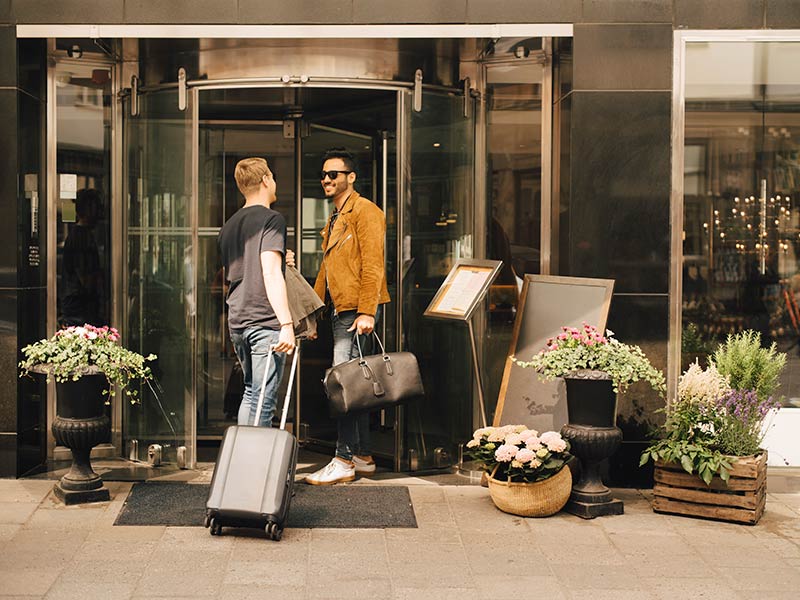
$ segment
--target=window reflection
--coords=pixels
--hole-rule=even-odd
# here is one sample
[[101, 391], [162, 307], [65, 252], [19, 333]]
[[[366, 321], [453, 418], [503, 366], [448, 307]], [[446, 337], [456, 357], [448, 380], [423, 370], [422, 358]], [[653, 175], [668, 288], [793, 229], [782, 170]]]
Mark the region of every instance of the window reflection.
[[[796, 68], [800, 55], [800, 43], [708, 43], [687, 45], [687, 62], [684, 200], [683, 329], [682, 343], [683, 369], [696, 357], [703, 361], [728, 334], [748, 329], [760, 332], [765, 347], [775, 341], [781, 351], [789, 353], [789, 363], [800, 361], [800, 312], [800, 270], [797, 259], [800, 246], [800, 212], [797, 205], [800, 189], [800, 75]], [[800, 391], [791, 364], [784, 372], [781, 391], [788, 405], [800, 405]]]
[[540, 274], [541, 140], [541, 94], [542, 66], [532, 61], [520, 61], [519, 65], [498, 64], [487, 66], [487, 170], [490, 213], [487, 246], [487, 258], [504, 261], [502, 270], [489, 292], [488, 334], [484, 342], [483, 363], [486, 367], [485, 384], [488, 411], [490, 421], [498, 395], [512, 334], [522, 277], [525, 273]]
[[72, 63], [59, 63], [56, 70], [57, 112], [58, 225], [57, 230], [58, 263], [57, 272], [58, 321], [60, 325], [79, 325], [90, 323], [99, 326], [110, 324], [110, 217], [109, 208], [110, 162], [111, 88], [110, 69]]

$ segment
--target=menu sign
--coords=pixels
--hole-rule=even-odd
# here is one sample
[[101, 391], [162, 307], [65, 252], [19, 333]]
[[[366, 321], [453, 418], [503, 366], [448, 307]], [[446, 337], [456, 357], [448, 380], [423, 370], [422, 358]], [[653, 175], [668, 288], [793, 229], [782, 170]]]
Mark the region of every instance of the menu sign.
[[491, 284], [497, 276], [502, 265], [502, 261], [460, 259], [453, 267], [423, 315], [430, 317], [463, 320], [468, 320], [475, 309], [485, 296]]

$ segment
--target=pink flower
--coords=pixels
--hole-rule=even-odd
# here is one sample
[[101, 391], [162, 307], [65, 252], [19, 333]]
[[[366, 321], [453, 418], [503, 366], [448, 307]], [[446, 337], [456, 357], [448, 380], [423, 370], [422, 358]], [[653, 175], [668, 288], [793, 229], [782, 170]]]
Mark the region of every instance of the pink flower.
[[549, 450], [553, 452], [563, 452], [566, 448], [566, 443], [558, 432], [550, 431], [542, 434], [540, 439], [543, 444], [546, 445]]
[[566, 442], [562, 439], [557, 440], [551, 440], [546, 444], [548, 449], [552, 452], [564, 452], [566, 449]]
[[503, 442], [505, 438], [505, 432], [499, 430], [495, 430], [490, 432], [487, 438], [487, 441], [492, 442]]
[[525, 441], [526, 448], [534, 452], [538, 450], [542, 447], [540, 438], [536, 436], [531, 436]]
[[511, 445], [507, 444], [503, 444], [495, 450], [495, 458], [500, 462], [509, 462], [514, 459], [519, 450], [516, 446]]
[[519, 434], [523, 441], [527, 441], [529, 438], [538, 436], [538, 432], [535, 430], [525, 429], [527, 430], [524, 430]]
[[517, 433], [511, 433], [505, 437], [505, 444], [510, 445], [517, 445], [523, 443], [523, 438]]
[[588, 346], [593, 346], [595, 343], [595, 341], [591, 339], [589, 339], [585, 341], [585, 344]]
[[535, 454], [533, 451], [526, 448], [523, 448], [518, 451], [515, 457], [515, 459], [521, 463], [527, 463], [534, 459], [535, 459]]

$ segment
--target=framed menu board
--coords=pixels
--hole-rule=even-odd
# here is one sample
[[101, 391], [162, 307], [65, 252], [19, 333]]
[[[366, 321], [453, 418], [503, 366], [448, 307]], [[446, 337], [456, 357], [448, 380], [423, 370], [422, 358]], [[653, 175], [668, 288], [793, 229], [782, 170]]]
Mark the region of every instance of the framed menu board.
[[477, 307], [485, 296], [490, 286], [498, 274], [502, 265], [502, 261], [474, 259], [459, 259], [452, 268], [424, 313], [425, 317], [468, 321]]
[[567, 422], [565, 387], [563, 380], [540, 381], [535, 370], [518, 366], [512, 362], [510, 355], [526, 361], [545, 347], [547, 339], [559, 335], [562, 326], [581, 327], [584, 322], [604, 331], [606, 325], [614, 284], [614, 280], [525, 274], [510, 347], [504, 371], [493, 423], [496, 426], [508, 424], [522, 424], [539, 431], [558, 430]]

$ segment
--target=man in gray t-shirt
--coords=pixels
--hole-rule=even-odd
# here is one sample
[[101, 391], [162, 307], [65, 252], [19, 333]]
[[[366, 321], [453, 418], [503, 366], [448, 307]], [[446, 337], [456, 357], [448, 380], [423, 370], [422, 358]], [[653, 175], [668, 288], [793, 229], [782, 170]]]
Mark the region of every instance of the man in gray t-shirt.
[[291, 354], [295, 348], [293, 321], [288, 304], [284, 277], [286, 226], [284, 217], [269, 207], [276, 201], [276, 182], [266, 162], [263, 158], [250, 158], [239, 161], [233, 173], [239, 189], [245, 197], [245, 204], [225, 223], [220, 232], [218, 242], [226, 279], [229, 283], [227, 298], [229, 327], [232, 342], [243, 371], [244, 391], [238, 417], [238, 425], [253, 425], [257, 410], [257, 405], [265, 375], [270, 345], [275, 347], [271, 369], [267, 377], [264, 401], [258, 425], [271, 427], [286, 353]]

